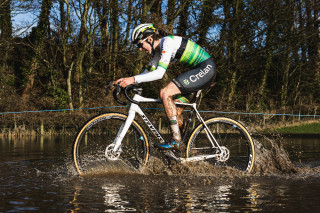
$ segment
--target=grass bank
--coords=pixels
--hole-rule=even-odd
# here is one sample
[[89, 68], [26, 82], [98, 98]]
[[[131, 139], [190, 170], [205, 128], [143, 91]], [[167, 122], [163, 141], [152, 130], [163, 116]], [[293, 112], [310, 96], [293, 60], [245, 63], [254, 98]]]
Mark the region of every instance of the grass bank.
[[307, 124], [303, 124], [287, 127], [277, 128], [276, 131], [283, 134], [320, 134], [320, 123], [305, 123]]

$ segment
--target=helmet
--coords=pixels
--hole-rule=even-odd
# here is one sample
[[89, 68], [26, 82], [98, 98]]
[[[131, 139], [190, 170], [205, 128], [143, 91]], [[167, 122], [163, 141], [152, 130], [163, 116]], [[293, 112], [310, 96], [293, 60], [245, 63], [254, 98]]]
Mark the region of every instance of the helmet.
[[145, 23], [147, 24], [141, 24], [134, 28], [134, 29], [131, 36], [131, 40], [133, 44], [136, 44], [137, 42], [138, 41], [145, 38], [149, 35], [155, 32], [156, 30], [157, 29], [153, 27], [153, 24], [149, 23]]

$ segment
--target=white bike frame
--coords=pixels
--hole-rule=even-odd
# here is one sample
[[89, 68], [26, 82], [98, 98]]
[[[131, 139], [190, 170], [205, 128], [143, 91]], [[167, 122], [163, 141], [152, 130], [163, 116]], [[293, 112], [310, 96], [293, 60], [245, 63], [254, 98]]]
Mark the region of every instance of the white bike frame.
[[[113, 152], [116, 153], [121, 145], [121, 143], [133, 121], [135, 117], [136, 113], [138, 113], [148, 127], [161, 143], [164, 143], [165, 141], [161, 135], [148, 118], [142, 110], [139, 105], [135, 103], [131, 103], [127, 117], [126, 121], [121, 126], [114, 140], [113, 145], [114, 143]], [[218, 148], [220, 151], [220, 153], [223, 152], [217, 141], [208, 128], [196, 107], [196, 103], [190, 103], [192, 104], [185, 103], [175, 102], [176, 105], [180, 105], [189, 106], [193, 108], [199, 121], [204, 125], [206, 134], [208, 138], [212, 145], [212, 148]], [[217, 157], [221, 154], [213, 154], [211, 155], [205, 155], [197, 156], [189, 158], [179, 158], [179, 160], [183, 162], [198, 161], [216, 157]], [[138, 95], [140, 94], [134, 94], [133, 100], [140, 103], [162, 103], [162, 101], [158, 99], [148, 98]], [[201, 90], [196, 94], [197, 96], [200, 94]], [[174, 157], [176, 156], [171, 156]]]

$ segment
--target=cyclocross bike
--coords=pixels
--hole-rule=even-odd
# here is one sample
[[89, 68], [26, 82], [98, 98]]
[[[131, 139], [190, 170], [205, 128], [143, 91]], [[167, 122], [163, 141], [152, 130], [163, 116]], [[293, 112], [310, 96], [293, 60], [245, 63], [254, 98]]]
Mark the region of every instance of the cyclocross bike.
[[[117, 97], [124, 90], [125, 97], [130, 101], [130, 105], [128, 113], [124, 114], [116, 112], [110, 112], [95, 116], [88, 120], [79, 131], [75, 139], [73, 147], [73, 158], [77, 172], [81, 175], [106, 167], [120, 167], [119, 162], [137, 170], [143, 170], [148, 163], [150, 152], [150, 142], [148, 136], [135, 117], [138, 112], [147, 127], [162, 144], [166, 141], [149, 119], [140, 105], [146, 103], [162, 103], [161, 100], [141, 96], [143, 89], [133, 85], [131, 85], [123, 89], [118, 86], [113, 93], [114, 98], [119, 104], [127, 105]], [[254, 144], [250, 134], [243, 124], [230, 118], [224, 117], [215, 117], [204, 120], [197, 109], [197, 104], [200, 98], [201, 90], [196, 93], [193, 101], [189, 103], [175, 103], [178, 105], [190, 107], [188, 119], [186, 122], [186, 129], [182, 134], [183, 141], [186, 145], [186, 153], [180, 158], [181, 152], [168, 150], [159, 152], [164, 154], [168, 157], [182, 163], [200, 161], [204, 161], [215, 166], [231, 166], [243, 171], [251, 172], [253, 168], [255, 156]], [[190, 125], [195, 117], [198, 119], [199, 123], [191, 132], [189, 131]], [[134, 94], [129, 96], [129, 92]]]

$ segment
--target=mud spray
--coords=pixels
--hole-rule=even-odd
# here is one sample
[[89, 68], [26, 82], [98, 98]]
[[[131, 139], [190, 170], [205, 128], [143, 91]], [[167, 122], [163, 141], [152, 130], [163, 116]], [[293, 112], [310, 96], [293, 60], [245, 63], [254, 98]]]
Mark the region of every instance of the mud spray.
[[292, 178], [320, 177], [320, 166], [314, 168], [302, 166], [303, 165], [294, 164], [291, 160], [287, 151], [284, 149], [282, 137], [277, 134], [269, 137], [263, 135], [259, 137], [264, 139], [262, 144], [259, 140], [254, 140], [255, 148], [256, 152], [256, 156], [254, 168], [253, 175], [284, 175], [288, 176], [288, 175]]

